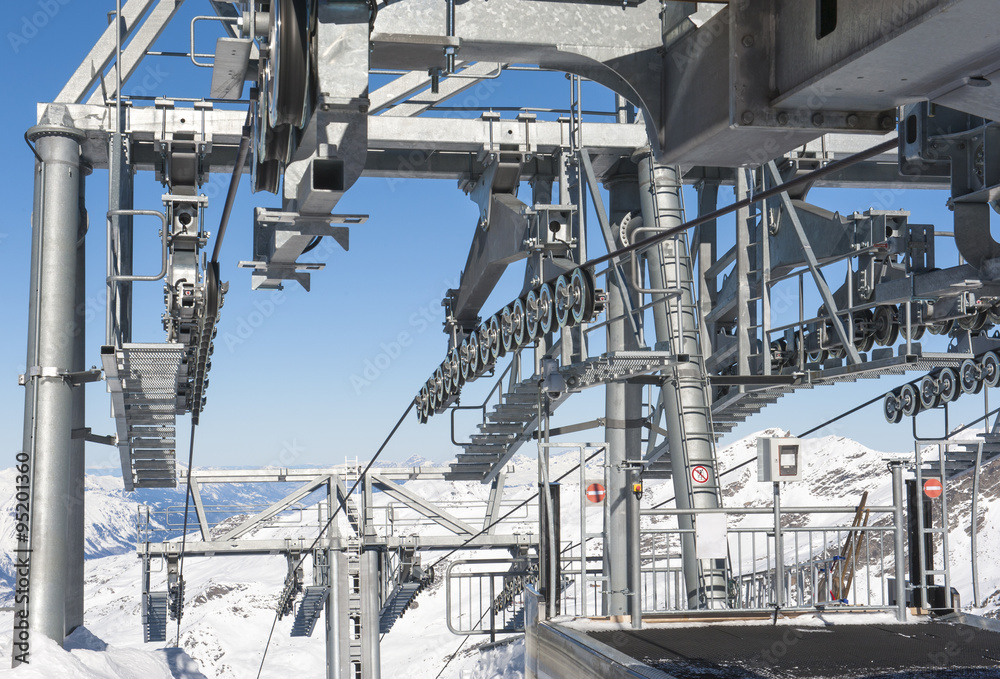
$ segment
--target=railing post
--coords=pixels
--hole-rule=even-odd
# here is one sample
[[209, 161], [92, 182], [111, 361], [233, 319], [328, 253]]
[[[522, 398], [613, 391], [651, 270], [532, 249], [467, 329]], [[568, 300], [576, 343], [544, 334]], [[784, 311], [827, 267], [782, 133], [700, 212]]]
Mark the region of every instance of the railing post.
[[780, 520], [781, 516], [780, 501], [780, 484], [776, 482], [773, 485], [774, 538], [775, 540], [775, 574], [774, 579], [775, 605], [779, 608], [783, 607], [784, 603], [784, 575], [783, 550]]
[[897, 609], [897, 619], [901, 622], [905, 622], [907, 613], [904, 549], [904, 533], [905, 529], [903, 509], [905, 500], [903, 489], [902, 468], [902, 461], [894, 460], [889, 463], [892, 480], [892, 492], [894, 512], [894, 549], [895, 571], [895, 593]]

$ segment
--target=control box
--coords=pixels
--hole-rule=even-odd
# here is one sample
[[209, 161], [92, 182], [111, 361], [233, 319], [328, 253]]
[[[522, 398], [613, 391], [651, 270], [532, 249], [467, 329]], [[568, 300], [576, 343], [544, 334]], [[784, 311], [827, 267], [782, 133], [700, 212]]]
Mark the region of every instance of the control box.
[[801, 443], [798, 438], [788, 437], [760, 437], [757, 442], [758, 481], [766, 482], [802, 481], [803, 462], [801, 458]]

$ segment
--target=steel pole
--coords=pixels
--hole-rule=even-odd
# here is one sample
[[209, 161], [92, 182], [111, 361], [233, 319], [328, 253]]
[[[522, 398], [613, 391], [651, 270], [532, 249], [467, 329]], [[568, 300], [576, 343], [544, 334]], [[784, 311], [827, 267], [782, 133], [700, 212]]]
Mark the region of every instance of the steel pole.
[[[69, 550], [67, 577], [66, 617], [65, 625], [67, 634], [84, 624], [85, 498], [85, 441], [82, 435], [86, 425], [85, 408], [85, 389], [81, 386], [73, 389], [72, 428], [80, 435], [72, 440], [72, 454], [68, 471], [69, 477], [67, 545]], [[86, 318], [86, 259], [85, 238], [88, 226], [85, 204], [85, 181], [89, 170], [85, 165], [79, 174], [79, 208], [80, 232], [76, 250], [76, 291], [74, 308], [76, 321], [73, 333], [73, 354], [72, 371], [79, 372], [86, 370], [86, 344], [85, 340]]]
[[889, 464], [892, 480], [892, 486], [894, 530], [895, 593], [897, 609], [897, 619], [901, 622], [905, 622], [907, 614], [904, 548], [904, 535], [906, 529], [904, 515], [904, 506], [905, 500], [902, 472], [902, 461], [893, 461]]
[[362, 612], [361, 627], [363, 660], [362, 665], [362, 679], [380, 679], [379, 615], [380, 609], [379, 584], [379, 553], [372, 549], [366, 549], [361, 555], [361, 584]]
[[[642, 396], [641, 385], [629, 385], [622, 382], [610, 382], [606, 388], [605, 439], [608, 443], [607, 457], [606, 522], [604, 533], [604, 569], [607, 580], [606, 615], [621, 616], [629, 614], [629, 568], [630, 474], [626, 461], [639, 458], [641, 445], [641, 430], [637, 424], [641, 419]], [[628, 287], [623, 288], [616, 277], [608, 275], [608, 319], [618, 319], [607, 326], [607, 352], [638, 349], [638, 343], [631, 325], [624, 316], [627, 308], [623, 296], [632, 294]], [[638, 207], [637, 187], [634, 175], [624, 175], [609, 182], [609, 209], [612, 228], [615, 232], [625, 216]]]
[[71, 552], [68, 542], [71, 491], [69, 482], [73, 453], [73, 387], [65, 375], [73, 370], [78, 245], [80, 221], [80, 146], [84, 136], [80, 131], [60, 125], [41, 124], [28, 131], [28, 138], [35, 142], [41, 161], [40, 200], [35, 204], [42, 212], [35, 218], [33, 244], [39, 251], [31, 257], [38, 270], [31, 275], [38, 289], [32, 291], [31, 304], [35, 307], [29, 314], [36, 324], [29, 332], [29, 342], [35, 343], [35, 361], [26, 368], [26, 380], [32, 383], [30, 402], [26, 402], [26, 419], [33, 413], [26, 437], [29, 441], [32, 487], [29, 502], [31, 518], [30, 549], [30, 575], [27, 607], [24, 611], [30, 636], [39, 635], [62, 643], [66, 632], [67, 577]]
[[[677, 507], [683, 509], [717, 508], [721, 506], [715, 455], [715, 441], [710, 414], [711, 401], [699, 344], [697, 309], [694, 302], [691, 267], [685, 239], [662, 240], [645, 252], [651, 289], [678, 291], [674, 293], [652, 293], [653, 299], [663, 301], [652, 308], [658, 348], [666, 344], [675, 355], [687, 355], [688, 361], [678, 362], [671, 379], [662, 386], [668, 445]], [[643, 227], [669, 230], [682, 222], [680, 177], [678, 168], [657, 165], [647, 153], [640, 159], [638, 175]], [[697, 560], [694, 532], [682, 533], [682, 561], [689, 608], [722, 608], [726, 606], [727, 584], [725, 560]], [[708, 469], [709, 481], [694, 488], [690, 471], [698, 465]], [[679, 515], [678, 522], [680, 529], [693, 530], [695, 518], [689, 515]]]
[[778, 609], [784, 606], [784, 575], [783, 544], [781, 528], [780, 484], [774, 481], [773, 486], [773, 523], [775, 547], [774, 591], [775, 595], [775, 605]]

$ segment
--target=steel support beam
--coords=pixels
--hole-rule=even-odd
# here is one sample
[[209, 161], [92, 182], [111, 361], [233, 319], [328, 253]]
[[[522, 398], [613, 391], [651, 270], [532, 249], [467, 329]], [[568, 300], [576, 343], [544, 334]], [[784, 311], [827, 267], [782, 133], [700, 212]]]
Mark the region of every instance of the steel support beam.
[[224, 541], [235, 540], [255, 526], [271, 518], [287, 508], [291, 504], [304, 498], [319, 488], [327, 482], [328, 476], [322, 475], [316, 477], [295, 491], [274, 503], [268, 508], [249, 518], [239, 525], [218, 538], [218, 541]]
[[[639, 595], [630, 591], [629, 530], [631, 492], [630, 483], [632, 475], [627, 463], [641, 459], [642, 386], [615, 381], [606, 386], [605, 439], [608, 443], [606, 462], [607, 495], [605, 499], [604, 564], [608, 594], [604, 601], [606, 615], [619, 616], [629, 614], [631, 600]], [[639, 199], [635, 174], [624, 174], [608, 183], [610, 208], [611, 232], [615, 234], [625, 217], [639, 210]], [[608, 276], [608, 319], [619, 318], [638, 305], [626, 276]], [[639, 350], [638, 334], [623, 318], [608, 325], [607, 351]], [[641, 327], [641, 319], [635, 319], [637, 327]]]
[[101, 78], [108, 66], [114, 58], [118, 39], [116, 34], [120, 32], [123, 43], [131, 37], [148, 10], [153, 4], [155, 0], [129, 0], [122, 6], [122, 19], [112, 21], [56, 97], [55, 102], [76, 104], [83, 103], [88, 93]]
[[401, 502], [414, 511], [432, 520], [456, 534], [473, 535], [478, 532], [466, 523], [437, 507], [432, 503], [418, 496], [400, 485], [383, 478], [378, 473], [371, 476], [373, 486], [381, 490], [394, 500]]
[[[127, 45], [123, 48], [121, 56], [121, 82], [123, 86], [138, 69], [147, 52], [161, 35], [183, 4], [185, 0], [158, 0], [157, 4]], [[117, 99], [116, 74], [113, 69], [104, 79], [103, 88], [96, 89], [89, 98], [87, 103], [93, 105], [102, 105], [105, 92]]]

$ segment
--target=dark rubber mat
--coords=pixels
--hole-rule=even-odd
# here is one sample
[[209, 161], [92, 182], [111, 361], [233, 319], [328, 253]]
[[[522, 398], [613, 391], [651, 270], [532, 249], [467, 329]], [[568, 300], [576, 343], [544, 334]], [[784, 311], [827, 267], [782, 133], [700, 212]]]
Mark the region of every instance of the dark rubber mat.
[[892, 624], [811, 626], [779, 625], [734, 625], [695, 627], [654, 627], [643, 630], [625, 630], [587, 633], [592, 637], [626, 654], [679, 679], [869, 679], [970, 678], [1000, 677], [1000, 634], [946, 621], [905, 625]]

